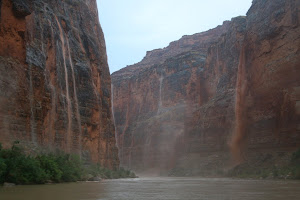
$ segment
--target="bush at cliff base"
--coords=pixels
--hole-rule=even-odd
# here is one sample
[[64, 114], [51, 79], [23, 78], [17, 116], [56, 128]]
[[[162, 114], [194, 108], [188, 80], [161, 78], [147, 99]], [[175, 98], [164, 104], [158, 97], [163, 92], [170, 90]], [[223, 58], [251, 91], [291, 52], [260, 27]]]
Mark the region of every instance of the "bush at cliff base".
[[300, 179], [300, 148], [295, 152], [293, 153], [291, 161], [292, 171], [292, 176], [297, 179]]
[[47, 154], [35, 156], [28, 156], [24, 154], [18, 142], [15, 142], [11, 149], [3, 149], [0, 143], [0, 184], [6, 182], [18, 184], [41, 184], [49, 182], [72, 182], [82, 180], [89, 174], [97, 177], [106, 178], [133, 178], [137, 176], [128, 170], [121, 169], [113, 171], [102, 167], [99, 165], [84, 166], [78, 155], [72, 155], [61, 152], [54, 154]]
[[37, 156], [36, 159], [40, 162], [41, 166], [45, 171], [48, 176], [48, 180], [50, 180], [56, 182], [73, 182], [81, 179], [82, 174], [84, 170], [83, 166], [80, 160], [79, 156], [66, 154], [62, 153], [57, 153], [59, 154], [50, 154]]
[[249, 165], [248, 163], [243, 163], [237, 166], [228, 172], [228, 176], [244, 178], [266, 178], [287, 179], [300, 179], [300, 147], [297, 151], [292, 154], [289, 164], [285, 166], [277, 167], [277, 166], [261, 168]]
[[87, 173], [90, 174], [95, 177], [99, 176], [99, 177], [107, 179], [127, 178], [136, 178], [136, 176], [132, 171], [128, 170], [125, 169], [121, 167], [120, 169], [113, 171], [106, 168], [100, 167], [102, 166], [98, 164], [96, 165], [92, 165], [87, 169]]
[[11, 149], [2, 149], [1, 147], [0, 153], [1, 165], [0, 169], [1, 179], [1, 183], [6, 182], [14, 183], [19, 184], [44, 183], [48, 179], [48, 175], [46, 173], [41, 167], [39, 161], [32, 157], [26, 155], [22, 153], [21, 148], [14, 144]]

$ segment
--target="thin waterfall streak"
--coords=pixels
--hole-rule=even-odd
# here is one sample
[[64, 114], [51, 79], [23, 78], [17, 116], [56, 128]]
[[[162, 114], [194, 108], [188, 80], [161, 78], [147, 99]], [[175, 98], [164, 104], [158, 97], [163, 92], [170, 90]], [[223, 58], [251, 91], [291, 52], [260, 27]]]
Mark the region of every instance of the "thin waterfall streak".
[[237, 162], [241, 162], [243, 159], [243, 151], [245, 140], [246, 133], [245, 132], [245, 120], [246, 120], [244, 116], [245, 114], [245, 101], [247, 82], [246, 78], [245, 59], [245, 55], [244, 48], [242, 48], [240, 55], [240, 59], [238, 69], [238, 73], [236, 87], [236, 96], [235, 111], [235, 115], [236, 121], [235, 130], [231, 145], [231, 150], [234, 157]]
[[[56, 91], [54, 86], [50, 83], [49, 85], [50, 85], [52, 97], [52, 104], [51, 113], [51, 117], [50, 121], [51, 119], [50, 132], [49, 130], [51, 136], [52, 131], [52, 127], [54, 127], [55, 122], [56, 106]], [[51, 144], [53, 144], [54, 146], [55, 141], [55, 137], [56, 136], [52, 137]]]
[[115, 122], [114, 107], [114, 86], [115, 85], [111, 84], [111, 96], [112, 112], [112, 116], [115, 129], [115, 133], [116, 143], [117, 147], [120, 147], [118, 146], [119, 142], [118, 137], [116, 124]]
[[65, 80], [66, 86], [65, 84], [66, 90], [67, 108], [68, 121], [67, 132], [67, 151], [71, 152], [71, 138], [72, 120], [71, 105], [69, 93], [68, 74], [66, 63], [65, 43], [63, 32], [63, 31], [59, 22], [58, 21], [57, 16], [56, 19], [59, 28], [60, 34], [60, 39], [62, 44], [63, 60], [63, 64], [65, 72]]
[[134, 141], [133, 136], [131, 136], [131, 141], [130, 148], [129, 146], [130, 152], [128, 158], [128, 165], [129, 169], [131, 169], [132, 163], [131, 164], [132, 160], [132, 149], [134, 144], [133, 139]]
[[[56, 89], [53, 82], [55, 82], [51, 77], [51, 69], [48, 70], [48, 83], [51, 90], [51, 107], [49, 125], [49, 129], [48, 136], [49, 146], [50, 148], [55, 146], [55, 134], [54, 134], [56, 118], [55, 119], [56, 111]], [[51, 31], [51, 37], [52, 41], [50, 45], [55, 46], [54, 41], [54, 33], [52, 28]], [[51, 22], [49, 20], [48, 22], [50, 27], [52, 27], [53, 26]]]
[[125, 134], [124, 132], [122, 135], [122, 148], [121, 146], [122, 151], [121, 149], [122, 152], [121, 157], [122, 155], [121, 160], [123, 160], [124, 156], [124, 149], [125, 151], [124, 146], [124, 142], [125, 136], [124, 138]]
[[76, 116], [78, 124], [79, 131], [79, 135], [78, 139], [79, 141], [79, 150], [81, 153], [82, 147], [82, 136], [81, 123], [81, 119], [79, 110], [78, 95], [77, 97], [76, 83], [75, 78], [74, 67], [71, 55], [71, 52], [68, 40], [67, 41], [68, 53], [70, 65], [71, 67], [72, 76], [74, 95], [76, 111]]
[[[121, 160], [123, 160], [124, 154], [124, 142], [125, 144], [124, 140], [126, 131], [129, 125], [130, 108], [130, 104], [129, 102], [131, 101], [128, 101], [127, 106], [126, 116], [126, 120], [125, 125], [122, 131], [122, 137], [121, 141], [122, 141], [121, 150], [122, 153], [121, 154], [122, 158], [121, 156]], [[131, 85], [129, 83], [129, 96], [128, 100], [132, 99], [131, 98], [131, 92], [130, 94], [131, 89]], [[120, 137], [121, 139], [121, 136]]]
[[220, 66], [219, 59], [219, 49], [217, 45], [217, 69], [218, 71], [220, 67], [219, 64]]
[[162, 107], [162, 89], [163, 77], [162, 74], [159, 80], [160, 82], [159, 95], [159, 107]]
[[32, 74], [32, 67], [30, 63], [29, 68], [29, 91], [30, 97], [29, 95], [30, 104], [31, 118], [30, 116], [31, 133], [31, 142], [35, 145], [37, 145], [37, 141], [36, 128], [35, 118], [34, 107], [34, 103], [33, 96], [34, 98], [33, 91]]
[[161, 71], [161, 75], [159, 79], [159, 98], [158, 107], [157, 114], [159, 114], [162, 107], [163, 106], [162, 101], [162, 92], [163, 78], [164, 80], [163, 75]]

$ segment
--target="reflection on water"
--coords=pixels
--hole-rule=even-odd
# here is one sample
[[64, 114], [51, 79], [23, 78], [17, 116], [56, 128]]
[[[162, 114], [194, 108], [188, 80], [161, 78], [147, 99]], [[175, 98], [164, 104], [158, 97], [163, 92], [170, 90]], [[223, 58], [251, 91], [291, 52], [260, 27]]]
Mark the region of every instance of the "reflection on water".
[[292, 200], [296, 200], [300, 199], [300, 181], [282, 181], [260, 180], [241, 180], [229, 179], [207, 178], [140, 178], [138, 179], [130, 179], [106, 180], [99, 183], [95, 183], [91, 182], [85, 183], [57, 184], [53, 185], [21, 186], [0, 188], [0, 199], [3, 200], [242, 200], [281, 200], [285, 199]]

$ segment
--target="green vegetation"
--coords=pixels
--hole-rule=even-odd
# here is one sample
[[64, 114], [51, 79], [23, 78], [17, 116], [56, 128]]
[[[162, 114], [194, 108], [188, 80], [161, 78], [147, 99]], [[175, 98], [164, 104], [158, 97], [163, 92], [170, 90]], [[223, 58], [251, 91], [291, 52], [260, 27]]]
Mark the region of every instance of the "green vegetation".
[[7, 182], [18, 184], [42, 184], [52, 182], [70, 182], [86, 180], [91, 177], [97, 177], [106, 179], [127, 178], [134, 178], [136, 177], [134, 173], [128, 170], [120, 169], [115, 171], [101, 167], [100, 165], [94, 165], [84, 166], [79, 157], [80, 156], [62, 153], [38, 155], [39, 156], [29, 156], [23, 153], [22, 149], [16, 141], [11, 149], [3, 149], [0, 143], [0, 184]]
[[90, 173], [93, 177], [97, 177], [98, 176], [102, 178], [109, 179], [126, 178], [136, 178], [136, 175], [132, 172], [130, 170], [126, 170], [123, 168], [118, 169], [120, 170], [113, 171], [106, 168], [101, 167], [98, 163], [97, 165], [93, 165], [88, 168], [87, 171], [89, 175]]
[[294, 177], [296, 179], [300, 179], [300, 148], [295, 152], [293, 153], [291, 161], [291, 165], [292, 177]]
[[228, 172], [228, 176], [234, 177], [245, 178], [260, 178], [264, 179], [268, 178], [275, 179], [300, 179], [300, 148], [295, 152], [293, 153], [290, 161], [289, 165], [281, 167], [277, 167], [277, 166], [261, 168], [257, 167], [254, 167], [245, 163], [237, 166], [233, 169]]

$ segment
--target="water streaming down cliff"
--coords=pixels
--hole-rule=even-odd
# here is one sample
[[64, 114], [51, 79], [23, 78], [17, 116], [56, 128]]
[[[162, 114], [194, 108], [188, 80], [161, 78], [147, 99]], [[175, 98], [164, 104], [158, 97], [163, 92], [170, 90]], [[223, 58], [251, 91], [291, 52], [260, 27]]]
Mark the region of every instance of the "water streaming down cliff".
[[65, 44], [64, 33], [59, 22], [58, 23], [57, 17], [55, 17], [57, 24], [59, 28], [59, 32], [61, 45], [62, 54], [64, 71], [65, 77], [65, 96], [67, 104], [67, 121], [68, 119], [67, 126], [67, 131], [66, 140], [67, 148], [67, 152], [71, 152], [72, 136], [72, 112], [70, 96], [69, 89], [69, 85], [68, 72], [66, 60], [66, 51]]
[[246, 126], [247, 120], [245, 116], [246, 114], [246, 106], [245, 101], [247, 93], [247, 81], [245, 61], [245, 48], [243, 47], [242, 46], [239, 61], [237, 76], [236, 86], [235, 119], [235, 127], [233, 137], [231, 143], [231, 150], [235, 160], [235, 162], [239, 163], [243, 161], [245, 159], [243, 154], [245, 149], [246, 135]]
[[[114, 104], [114, 86], [112, 83], [111, 88], [111, 98], [112, 110], [112, 114], [114, 126], [116, 123], [115, 123]], [[116, 145], [120, 150], [119, 142], [118, 136], [119, 135], [115, 134], [116, 140]], [[117, 128], [115, 125], [115, 133], [117, 133]], [[120, 151], [118, 155], [120, 158]]]
[[[0, 141], [5, 147], [9, 147], [14, 140], [18, 140], [26, 147], [26, 151], [53, 151], [57, 149], [81, 155], [84, 162], [97, 162], [104, 166], [111, 168], [117, 168], [119, 164], [115, 139], [113, 118], [111, 112], [110, 75], [107, 60], [104, 38], [99, 22], [96, 0], [54, 1], [38, 0], [34, 1], [2, 0], [0, 3], [1, 7], [0, 38], [0, 128]], [[7, 84], [12, 86], [8, 89]]]
[[[51, 108], [47, 117], [48, 117], [48, 127], [45, 131], [47, 132], [46, 137], [46, 141], [44, 144], [48, 149], [52, 149], [55, 144], [55, 135], [53, 135], [53, 131], [55, 131], [55, 127], [57, 119], [57, 111], [59, 100], [58, 101], [59, 95], [59, 90], [56, 86], [56, 81], [57, 75], [55, 72], [55, 67], [56, 60], [54, 54], [55, 56], [55, 49], [53, 48], [48, 49], [49, 54], [48, 52], [49, 55], [45, 65], [46, 71], [46, 81], [49, 86], [50, 90], [51, 98]], [[51, 40], [48, 42], [48, 46], [50, 46], [54, 47], [56, 43], [55, 39], [54, 38], [55, 36], [53, 28], [50, 32], [51, 33], [51, 37], [50, 35]], [[58, 20], [52, 21], [54, 22], [49, 21], [49, 26], [53, 26], [57, 21]]]
[[[142, 61], [112, 74], [115, 95], [114, 100], [115, 121], [118, 132], [122, 165], [127, 168], [130, 156], [131, 168], [140, 171], [146, 171], [156, 166], [168, 169], [167, 165], [161, 167], [160, 163], [171, 163], [171, 157], [175, 158], [172, 172], [181, 175], [213, 174], [225, 171], [242, 162], [246, 162], [254, 169], [262, 165], [269, 167], [275, 165], [286, 165], [290, 156], [300, 145], [300, 118], [297, 105], [300, 80], [296, 74], [300, 74], [299, 47], [300, 17], [298, 11], [300, 2], [293, 0], [276, 1], [268, 0], [254, 0], [246, 16], [237, 17], [225, 22], [220, 26], [205, 32], [183, 37], [179, 40], [173, 42], [167, 47], [148, 52]], [[175, 152], [174, 156], [169, 155], [170, 150]], [[176, 144], [175, 147], [167, 144]]]
[[29, 92], [30, 110], [30, 114], [31, 112], [30, 119], [31, 137], [31, 141], [33, 145], [37, 145], [36, 127], [35, 118], [35, 109], [33, 96], [34, 91], [33, 91], [32, 74], [32, 67], [33, 66], [29, 65]]
[[82, 134], [81, 119], [79, 111], [79, 106], [76, 85], [74, 69], [74, 67], [71, 55], [71, 51], [68, 39], [67, 42], [68, 56], [71, 69], [72, 75], [72, 79], [73, 89], [75, 105], [73, 104], [75, 107], [76, 114], [76, 118], [78, 126], [78, 130], [79, 132], [76, 139], [75, 144], [78, 144], [78, 152], [81, 152], [82, 148], [82, 138], [81, 136]]
[[55, 142], [55, 138], [51, 136], [51, 134], [54, 129], [54, 127], [56, 119], [55, 117], [56, 113], [56, 100], [57, 102], [56, 97], [57, 99], [56, 91], [55, 87], [50, 83], [49, 84], [51, 91], [51, 99], [52, 103], [51, 107], [49, 123], [48, 138], [49, 143], [48, 145], [49, 147], [53, 146]]
[[158, 106], [159, 106], [158, 110], [162, 107], [163, 103], [162, 105], [162, 90], [163, 78], [163, 74], [161, 74], [161, 77], [159, 79], [159, 84], [160, 82], [159, 87], [159, 102]]

